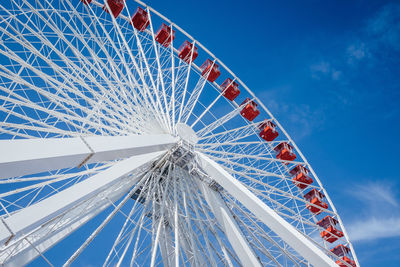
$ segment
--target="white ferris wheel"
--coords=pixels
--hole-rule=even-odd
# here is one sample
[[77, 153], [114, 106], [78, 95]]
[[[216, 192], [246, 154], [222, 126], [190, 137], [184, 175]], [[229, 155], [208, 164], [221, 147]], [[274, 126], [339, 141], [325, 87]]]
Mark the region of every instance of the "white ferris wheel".
[[[93, 245], [105, 266], [359, 266], [355, 253], [338, 214], [317, 176], [293, 141], [265, 106], [236, 75], [198, 41], [158, 12], [140, 1], [124, 0], [12, 0], [0, 2], [0, 263], [6, 266], [22, 266], [39, 260], [52, 266], [61, 260], [67, 266], [84, 258]], [[73, 251], [58, 249], [63, 243], [73, 245]]]

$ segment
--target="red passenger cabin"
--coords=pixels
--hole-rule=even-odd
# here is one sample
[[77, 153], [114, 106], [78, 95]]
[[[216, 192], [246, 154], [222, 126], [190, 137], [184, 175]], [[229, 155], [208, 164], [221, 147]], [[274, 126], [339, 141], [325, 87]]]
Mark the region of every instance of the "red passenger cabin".
[[207, 59], [200, 68], [201, 68], [203, 77], [207, 78], [208, 81], [213, 82], [217, 79], [220, 75], [219, 65], [209, 59]]
[[313, 183], [313, 179], [307, 174], [309, 174], [309, 170], [305, 167], [299, 164], [300, 165], [295, 166], [290, 172], [290, 173], [293, 177], [293, 183], [298, 187], [301, 189], [305, 189], [306, 188], [312, 183]]
[[231, 101], [233, 101], [240, 93], [239, 86], [236, 82], [229, 78], [227, 78], [221, 85], [222, 94], [228, 99]]
[[[342, 260], [348, 264], [349, 264], [354, 267], [356, 267], [356, 265], [354, 261], [348, 257], [350, 250], [349, 248], [341, 244], [331, 250], [332, 253], [341, 258], [341, 260]], [[343, 263], [339, 260], [337, 260], [336, 263], [337, 264], [341, 267], [347, 267], [347, 265]]]
[[275, 152], [277, 153], [276, 158], [279, 159], [288, 161], [292, 161], [297, 158], [296, 157], [295, 153], [293, 151], [293, 147], [289, 144], [286, 142], [281, 142], [281, 143], [277, 145], [274, 149]]
[[314, 188], [304, 195], [304, 198], [313, 205], [309, 205], [311, 204], [307, 203], [306, 207], [313, 213], [317, 215], [321, 213], [322, 211], [319, 207], [326, 209], [328, 208], [328, 204], [324, 202], [323, 201], [324, 197], [325, 197], [323, 193], [319, 191], [318, 191]]
[[198, 49], [195, 45], [193, 49], [193, 44], [186, 40], [180, 47], [178, 51], [179, 52], [178, 56], [187, 63], [189, 64], [198, 57]]
[[168, 47], [175, 38], [175, 31], [170, 28], [172, 27], [170, 27], [164, 23], [162, 23], [162, 24], [156, 33], [156, 35], [155, 40], [159, 43], [165, 47]]
[[249, 99], [251, 98], [246, 98], [241, 104], [243, 107], [240, 113], [243, 117], [250, 121], [253, 121], [260, 113], [260, 112], [257, 107], [258, 105], [252, 100]]
[[276, 126], [272, 121], [268, 120], [264, 120], [264, 122], [263, 122], [258, 126], [260, 130], [259, 136], [265, 140], [269, 142], [269, 141], [273, 141], [279, 134], [277, 130], [276, 131]]
[[107, 5], [106, 3], [103, 7], [104, 8], [102, 9], [108, 13], [110, 8], [112, 15], [113, 13], [114, 18], [117, 18], [118, 16], [122, 11], [124, 7], [124, 4], [125, 0], [106, 0], [108, 4], [109, 8], [108, 10]]
[[147, 28], [149, 24], [149, 20], [148, 15], [146, 11], [140, 7], [138, 7], [131, 20], [131, 24], [138, 30], [142, 32], [143, 31]]
[[339, 238], [343, 237], [343, 232], [339, 230], [335, 227], [338, 222], [337, 220], [328, 215], [318, 222], [316, 224], [323, 228], [326, 229], [320, 233], [321, 237], [326, 241], [330, 243], [332, 243], [339, 239]]

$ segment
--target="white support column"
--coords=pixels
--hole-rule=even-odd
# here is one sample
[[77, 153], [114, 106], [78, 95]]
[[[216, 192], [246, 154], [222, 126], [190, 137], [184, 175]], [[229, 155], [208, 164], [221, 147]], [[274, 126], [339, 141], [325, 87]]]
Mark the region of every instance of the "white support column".
[[243, 235], [240, 229], [228, 208], [219, 194], [211, 189], [203, 182], [197, 181], [199, 187], [214, 215], [224, 232], [236, 254], [239, 258], [243, 266], [248, 267], [252, 267], [261, 266], [261, 265], [254, 252]]
[[[33, 244], [37, 249], [43, 253], [61, 241], [86, 223], [110, 205], [106, 204], [88, 214], [84, 214], [83, 216], [76, 220], [75, 220], [54, 232], [35, 242]], [[2, 262], [3, 265], [9, 267], [25, 266], [26, 265], [36, 258], [40, 256], [35, 249], [31, 245], [19, 250], [17, 255], [11, 258], [6, 262]]]
[[46, 223], [50, 220], [62, 214], [71, 208], [87, 200], [101, 192], [120, 180], [123, 177], [129, 174], [133, 171], [156, 159], [166, 151], [161, 151], [137, 156], [133, 156], [118, 163], [104, 171], [95, 175], [60, 192], [41, 201], [19, 211], [6, 218], [1, 222], [6, 226], [7, 230], [0, 228], [0, 243], [2, 246], [5, 242], [18, 237]]
[[177, 140], [170, 135], [166, 134], [160, 135], [142, 135], [120, 136], [97, 136], [81, 138], [62, 138], [28, 139], [0, 140], [0, 179], [36, 173], [70, 167], [76, 167], [86, 163], [92, 163], [128, 157], [167, 149], [173, 146]]
[[314, 266], [337, 266], [333, 260], [331, 259], [317, 247], [301, 233], [281, 217], [277, 213], [251, 192], [240, 182], [233, 177], [214, 161], [209, 158], [205, 155], [201, 153], [197, 153], [200, 166], [207, 174], [224, 188], [229, 194], [233, 196], [239, 201], [261, 221], [274, 232], [284, 241], [307, 260]]

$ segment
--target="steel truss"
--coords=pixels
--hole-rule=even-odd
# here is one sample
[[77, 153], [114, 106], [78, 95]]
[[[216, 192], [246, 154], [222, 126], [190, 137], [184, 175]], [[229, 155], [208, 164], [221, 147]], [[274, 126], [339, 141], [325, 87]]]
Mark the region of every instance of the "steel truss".
[[[323, 216], [311, 213], [308, 207], [317, 207], [303, 197], [307, 190], [315, 189], [324, 193], [329, 205], [322, 213], [336, 219], [345, 236], [339, 241], [350, 248], [349, 254], [358, 266], [357, 259], [339, 215], [317, 176], [296, 145], [279, 123], [262, 103], [236, 75], [200, 43], [157, 11], [139, 1], [126, 1], [122, 13], [116, 18], [110, 16], [111, 6], [95, 0], [88, 4], [75, 0], [14, 0], [0, 3], [0, 205], [0, 263], [6, 266], [23, 266], [40, 257], [51, 266], [58, 261], [55, 251], [72, 240], [80, 244], [71, 251], [65, 251], [64, 265], [68, 266], [84, 257], [91, 244], [99, 246], [99, 235], [111, 235], [109, 249], [102, 261], [104, 266], [137, 265], [192, 266], [337, 266], [336, 261], [346, 264], [341, 257], [331, 253], [332, 246], [320, 237], [321, 227], [316, 223]], [[221, 76], [230, 77], [242, 90], [240, 97], [248, 97], [260, 104], [260, 117], [251, 122], [240, 116], [242, 106], [225, 98], [218, 83], [209, 81], [210, 70], [202, 76], [198, 60], [187, 63], [178, 57], [178, 47], [186, 38], [193, 46], [189, 55], [193, 56], [195, 45], [199, 50], [199, 58], [206, 56], [221, 68]], [[314, 182], [304, 190], [294, 185], [290, 171], [297, 163], [307, 167]], [[259, 137], [259, 128], [264, 119], [274, 121], [280, 134], [278, 139], [268, 142]], [[148, 13], [149, 26], [140, 32], [129, 21], [137, 4]], [[294, 147], [297, 158], [293, 162], [277, 158], [273, 147], [284, 141]], [[162, 21], [177, 35], [168, 46], [162, 46], [156, 40], [157, 30]], [[87, 235], [80, 237], [75, 234], [79, 230]]]

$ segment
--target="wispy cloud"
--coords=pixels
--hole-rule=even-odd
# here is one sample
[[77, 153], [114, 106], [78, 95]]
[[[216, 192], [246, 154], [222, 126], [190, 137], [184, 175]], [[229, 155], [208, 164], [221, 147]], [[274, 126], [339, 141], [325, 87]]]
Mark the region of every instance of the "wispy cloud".
[[385, 6], [372, 18], [368, 22], [365, 29], [371, 44], [371, 46], [384, 46], [387, 48], [391, 48], [396, 50], [400, 50], [400, 3], [390, 3]]
[[366, 202], [369, 206], [380, 205], [389, 205], [393, 207], [398, 207], [399, 205], [396, 195], [393, 189], [396, 186], [383, 181], [378, 182], [370, 182], [360, 185], [353, 185], [351, 193], [355, 197], [361, 201]]
[[370, 57], [370, 53], [368, 49], [365, 44], [366, 43], [361, 42], [359, 43], [351, 44], [347, 49], [347, 63], [352, 64], [353, 64], [359, 61]]
[[383, 57], [387, 59], [391, 58], [391, 53], [400, 51], [400, 4], [396, 4], [390, 3], [383, 7], [372, 17], [367, 21], [356, 38], [350, 42], [352, 43], [347, 48], [347, 61], [350, 65], [361, 61], [367, 58], [372, 60]]
[[353, 242], [365, 240], [372, 240], [381, 238], [396, 237], [400, 236], [400, 217], [380, 218], [373, 217], [366, 220], [357, 221], [347, 227], [348, 233], [349, 231], [350, 238]]
[[325, 61], [322, 61], [315, 64], [312, 64], [310, 67], [312, 77], [319, 80], [323, 78], [327, 78], [333, 80], [339, 80], [342, 74], [342, 72], [333, 67], [332, 66], [329, 62]]
[[400, 218], [399, 201], [394, 188], [397, 188], [394, 184], [383, 181], [373, 181], [358, 185], [353, 185], [348, 192], [352, 197], [360, 202], [362, 208], [357, 211], [357, 218], [348, 224], [347, 229], [352, 241], [374, 240], [376, 239], [400, 236]]
[[308, 104], [296, 103], [291, 103], [285, 102], [285, 94], [292, 89], [284, 86], [279, 88], [271, 89], [260, 95], [262, 99], [265, 99], [265, 102], [270, 111], [276, 116], [278, 120], [284, 122], [284, 126], [291, 133], [291, 137], [298, 141], [308, 136], [317, 129], [321, 128], [325, 121], [326, 114], [322, 107], [312, 107]]

